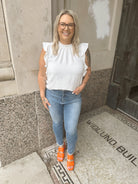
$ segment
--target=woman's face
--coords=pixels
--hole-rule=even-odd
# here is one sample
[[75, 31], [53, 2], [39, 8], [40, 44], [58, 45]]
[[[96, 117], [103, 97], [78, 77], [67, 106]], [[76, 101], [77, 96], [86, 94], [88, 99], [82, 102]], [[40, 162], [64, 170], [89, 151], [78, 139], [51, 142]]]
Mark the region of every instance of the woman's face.
[[75, 25], [73, 19], [70, 15], [64, 14], [66, 15], [62, 15], [59, 21], [58, 28], [59, 39], [61, 43], [66, 44], [70, 44], [72, 40], [73, 34], [74, 36]]

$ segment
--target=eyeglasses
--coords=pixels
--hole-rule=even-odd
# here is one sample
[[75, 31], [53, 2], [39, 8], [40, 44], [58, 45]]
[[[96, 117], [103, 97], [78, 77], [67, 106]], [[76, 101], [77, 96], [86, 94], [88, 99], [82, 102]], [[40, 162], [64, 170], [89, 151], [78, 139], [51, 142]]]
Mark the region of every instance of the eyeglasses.
[[76, 24], [72, 23], [67, 24], [63, 22], [60, 22], [59, 24], [62, 29], [65, 29], [66, 25], [69, 29], [73, 29], [75, 25]]

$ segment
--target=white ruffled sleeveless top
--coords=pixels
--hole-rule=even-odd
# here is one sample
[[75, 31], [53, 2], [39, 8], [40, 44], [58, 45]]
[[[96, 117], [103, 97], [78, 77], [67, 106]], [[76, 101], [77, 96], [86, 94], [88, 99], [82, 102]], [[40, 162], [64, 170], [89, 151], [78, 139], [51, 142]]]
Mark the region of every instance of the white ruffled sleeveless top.
[[52, 52], [52, 42], [43, 42], [43, 48], [46, 53], [44, 57], [45, 64], [46, 70], [47, 81], [46, 82], [46, 88], [53, 90], [67, 90], [72, 91], [82, 83], [83, 76], [85, 76], [88, 67], [87, 66], [85, 63], [85, 53], [88, 47], [88, 43], [81, 43], [79, 46], [79, 56], [75, 55], [73, 55], [73, 51], [72, 44], [69, 44], [65, 45], [60, 42], [59, 43], [59, 48], [58, 53], [55, 57]]

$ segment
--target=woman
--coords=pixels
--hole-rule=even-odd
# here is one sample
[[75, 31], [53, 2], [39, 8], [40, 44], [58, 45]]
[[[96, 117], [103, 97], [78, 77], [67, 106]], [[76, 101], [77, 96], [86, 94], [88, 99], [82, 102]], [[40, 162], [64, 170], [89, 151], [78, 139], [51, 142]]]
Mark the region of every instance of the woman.
[[53, 131], [54, 131], [57, 143], [59, 145], [57, 153], [57, 161], [63, 161], [64, 155], [65, 144], [63, 141], [63, 121], [65, 129], [67, 142], [67, 166], [68, 170], [74, 170], [74, 155], [75, 147], [77, 139], [77, 127], [81, 109], [81, 92], [84, 88], [89, 78], [91, 73], [90, 60], [88, 48], [88, 43], [79, 43], [79, 29], [77, 15], [71, 10], [62, 10], [55, 20], [54, 29], [53, 42], [44, 42], [42, 51], [40, 56], [39, 67], [38, 80], [40, 91], [40, 95], [44, 106], [49, 112], [51, 116], [53, 123]]

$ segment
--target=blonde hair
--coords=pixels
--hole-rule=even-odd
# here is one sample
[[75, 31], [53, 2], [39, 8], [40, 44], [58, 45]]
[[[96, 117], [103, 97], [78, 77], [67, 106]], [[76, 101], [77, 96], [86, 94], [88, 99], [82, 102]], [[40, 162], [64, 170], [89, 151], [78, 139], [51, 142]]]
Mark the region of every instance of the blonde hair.
[[53, 46], [52, 44], [53, 54], [56, 55], [57, 55], [59, 47], [59, 42], [58, 27], [59, 21], [61, 17], [62, 16], [66, 14], [71, 16], [73, 19], [75, 24], [75, 28], [74, 33], [72, 40], [73, 52], [73, 54], [77, 54], [77, 55], [79, 54], [79, 50], [78, 47], [80, 42], [79, 37], [79, 27], [77, 14], [71, 10], [64, 10], [66, 9], [62, 10], [59, 14], [60, 15], [57, 15], [54, 25], [53, 40]]

